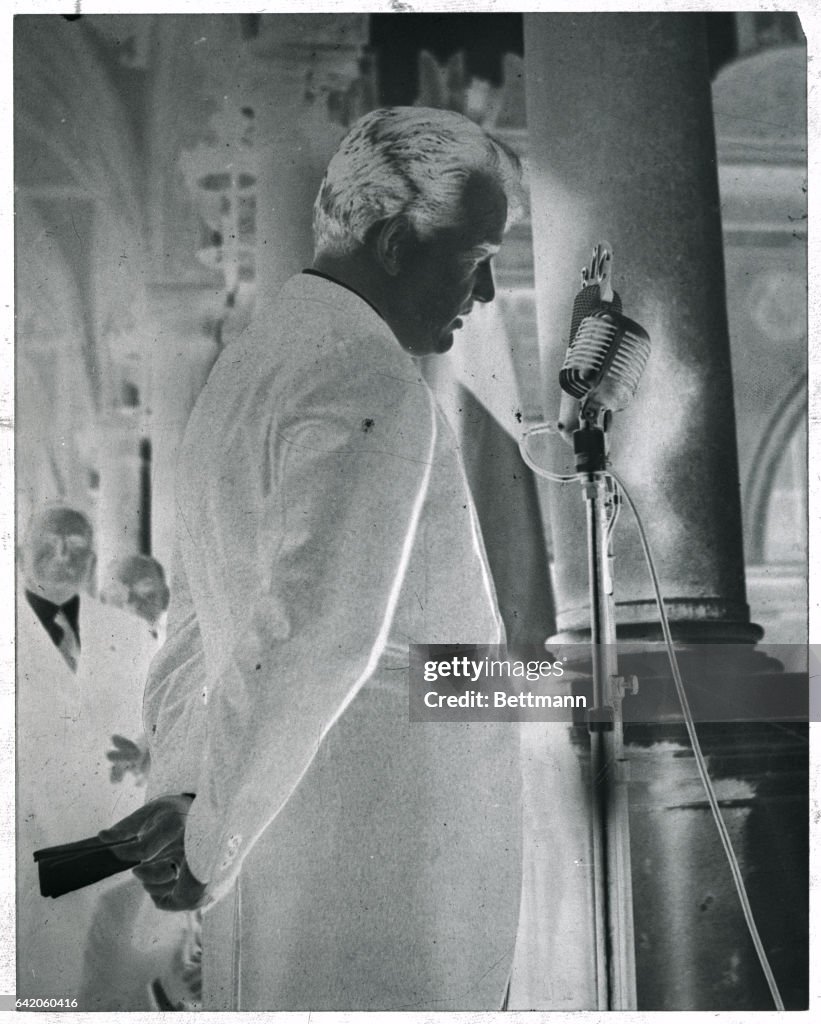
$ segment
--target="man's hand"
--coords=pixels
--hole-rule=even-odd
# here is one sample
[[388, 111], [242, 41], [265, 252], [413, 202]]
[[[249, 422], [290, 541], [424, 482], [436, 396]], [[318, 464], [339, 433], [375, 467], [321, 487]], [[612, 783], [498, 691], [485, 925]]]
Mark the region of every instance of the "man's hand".
[[141, 861], [133, 872], [142, 883], [154, 903], [159, 909], [171, 911], [193, 910], [206, 904], [205, 885], [195, 878], [188, 867], [184, 851], [184, 836], [186, 819], [193, 797], [181, 794], [162, 797], [148, 803], [110, 828], [99, 833], [99, 838], [106, 843], [116, 842], [121, 844], [111, 849], [121, 860]]
[[111, 762], [110, 777], [113, 783], [120, 783], [127, 773], [133, 773], [138, 785], [144, 785], [150, 765], [150, 755], [148, 746], [144, 739], [132, 741], [120, 735], [115, 734], [111, 738], [114, 747], [107, 752], [106, 757]]

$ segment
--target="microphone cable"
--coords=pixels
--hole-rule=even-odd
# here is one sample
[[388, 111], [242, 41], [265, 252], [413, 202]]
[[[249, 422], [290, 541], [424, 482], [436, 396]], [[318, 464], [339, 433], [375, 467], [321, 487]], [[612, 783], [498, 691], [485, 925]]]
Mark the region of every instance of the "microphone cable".
[[553, 482], [564, 483], [577, 481], [579, 474], [575, 472], [568, 475], [561, 475], [553, 473], [539, 466], [533, 459], [527, 449], [527, 443], [530, 437], [542, 434], [555, 434], [559, 432], [556, 426], [551, 423], [544, 423], [533, 427], [524, 432], [519, 442], [519, 449], [523, 460], [534, 473]]
[[[697, 734], [678, 663], [659, 581], [648, 539], [639, 511], [620, 477], [609, 468], [605, 473], [617, 486], [616, 497], [621, 492], [633, 514], [653, 588], [668, 657], [689, 740], [692, 748], [697, 768], [728, 863], [747, 927], [776, 1009], [782, 1011], [785, 1007], [754, 918], [740, 866], [722, 815]], [[563, 475], [553, 473], [536, 464], [527, 449], [529, 437], [546, 433], [557, 433], [555, 425], [545, 423], [532, 428], [524, 433], [518, 445], [523, 460], [537, 475], [553, 482], [564, 483], [576, 481], [581, 474]], [[608, 528], [608, 536], [612, 531], [615, 521], [615, 514]], [[618, 500], [615, 507], [618, 513]]]

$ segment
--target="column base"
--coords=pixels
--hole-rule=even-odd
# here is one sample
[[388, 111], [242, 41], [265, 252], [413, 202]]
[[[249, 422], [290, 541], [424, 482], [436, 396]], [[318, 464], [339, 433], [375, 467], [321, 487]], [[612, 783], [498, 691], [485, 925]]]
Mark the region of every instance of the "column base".
[[[664, 602], [674, 641], [681, 643], [709, 643], [756, 644], [763, 636], [763, 629], [749, 620], [749, 608], [746, 603], [710, 598], [672, 598]], [[618, 641], [658, 641], [664, 639], [655, 601], [616, 602], [615, 611]], [[590, 641], [590, 608], [586, 605], [557, 615], [557, 633], [548, 638], [548, 643], [579, 643]]]

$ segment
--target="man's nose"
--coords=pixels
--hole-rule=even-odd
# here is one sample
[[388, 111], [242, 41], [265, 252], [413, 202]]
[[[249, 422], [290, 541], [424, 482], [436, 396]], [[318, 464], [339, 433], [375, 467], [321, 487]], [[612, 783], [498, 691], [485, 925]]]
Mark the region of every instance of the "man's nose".
[[476, 301], [484, 303], [492, 302], [495, 296], [495, 288], [492, 269], [490, 263], [484, 263], [479, 266], [475, 285], [473, 291], [473, 297]]

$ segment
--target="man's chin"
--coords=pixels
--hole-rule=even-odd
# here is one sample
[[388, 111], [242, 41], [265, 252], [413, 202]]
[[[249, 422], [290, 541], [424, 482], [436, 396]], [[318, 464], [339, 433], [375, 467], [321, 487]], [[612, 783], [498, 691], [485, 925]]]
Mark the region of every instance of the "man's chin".
[[408, 333], [398, 338], [400, 344], [410, 355], [418, 358], [437, 355], [446, 353], [452, 348], [454, 341], [453, 331], [447, 329], [441, 332], [431, 329], [423, 331], [418, 331], [412, 334]]

